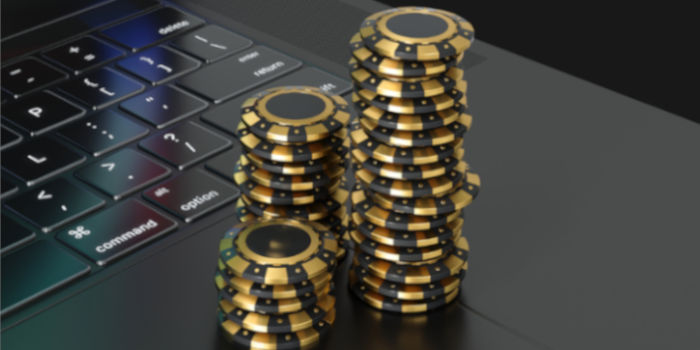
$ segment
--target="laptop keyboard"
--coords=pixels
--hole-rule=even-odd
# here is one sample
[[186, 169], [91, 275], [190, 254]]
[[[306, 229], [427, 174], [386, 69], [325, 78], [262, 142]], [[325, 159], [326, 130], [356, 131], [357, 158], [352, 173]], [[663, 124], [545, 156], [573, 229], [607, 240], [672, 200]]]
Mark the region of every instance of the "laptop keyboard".
[[2, 251], [2, 315], [6, 315], [87, 276], [101, 273], [120, 258], [137, 252], [155, 239], [183, 230], [192, 222], [215, 212], [238, 197], [239, 191], [232, 182], [235, 124], [230, 111], [237, 112], [244, 98], [258, 89], [273, 84], [315, 85], [338, 94], [348, 92], [351, 86], [348, 82], [311, 67], [302, 67], [301, 61], [228, 30], [173, 8], [163, 7], [134, 18], [45, 49], [2, 68]]

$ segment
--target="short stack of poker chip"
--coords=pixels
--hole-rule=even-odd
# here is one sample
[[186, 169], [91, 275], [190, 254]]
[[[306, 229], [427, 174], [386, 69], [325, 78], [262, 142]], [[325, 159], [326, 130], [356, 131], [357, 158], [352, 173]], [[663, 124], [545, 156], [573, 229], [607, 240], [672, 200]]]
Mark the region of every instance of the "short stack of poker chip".
[[[351, 117], [346, 101], [339, 96], [329, 95], [317, 88], [304, 86], [289, 86], [268, 89], [247, 99], [241, 107], [241, 120], [237, 132], [244, 151], [235, 167], [234, 178], [242, 193], [237, 205], [238, 216], [243, 221], [256, 217], [273, 218], [285, 217], [316, 221], [325, 225], [334, 232], [339, 240], [346, 234], [349, 221], [345, 204], [349, 194], [344, 179], [345, 167], [350, 143], [347, 137], [347, 126]], [[346, 248], [339, 250], [338, 259], [344, 257]]]
[[455, 14], [430, 8], [404, 7], [379, 12], [366, 18], [359, 31], [350, 41], [352, 56], [349, 65], [354, 86], [353, 101], [360, 120], [350, 124], [351, 155], [356, 183], [351, 192], [353, 228], [351, 232], [356, 252], [350, 272], [350, 287], [354, 294], [373, 307], [383, 310], [405, 313], [425, 312], [446, 304], [455, 299], [467, 267], [468, 243], [462, 235], [462, 209], [472, 202], [480, 187], [480, 179], [463, 160], [463, 135], [471, 126], [472, 118], [467, 107], [465, 73], [457, 66], [474, 39], [474, 30], [470, 23]]
[[304, 348], [317, 343], [324, 334], [328, 332], [335, 319], [335, 294], [332, 283], [332, 276], [335, 268], [338, 245], [335, 235], [322, 225], [314, 222], [288, 219], [271, 219], [267, 220], [252, 220], [238, 224], [226, 232], [219, 245], [219, 261], [214, 280], [218, 293], [218, 320], [224, 337], [230, 342], [251, 349], [291, 349]]

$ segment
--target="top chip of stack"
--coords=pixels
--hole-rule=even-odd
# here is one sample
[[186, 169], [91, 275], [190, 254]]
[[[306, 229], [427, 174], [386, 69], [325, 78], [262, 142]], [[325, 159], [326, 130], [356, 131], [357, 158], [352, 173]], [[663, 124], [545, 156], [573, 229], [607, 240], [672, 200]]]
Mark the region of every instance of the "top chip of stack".
[[463, 159], [463, 134], [471, 128], [472, 117], [467, 108], [467, 86], [463, 71], [458, 66], [474, 39], [474, 30], [471, 24], [459, 16], [442, 10], [420, 7], [401, 7], [372, 14], [364, 20], [358, 33], [350, 39], [351, 58], [348, 63], [350, 75], [354, 83], [353, 103], [358, 112], [359, 122], [352, 122], [349, 128], [353, 148], [351, 152], [356, 183], [351, 193], [353, 229], [349, 235], [357, 247], [350, 274], [350, 288], [361, 300], [378, 309], [403, 313], [425, 312], [441, 306], [455, 299], [467, 266], [468, 242], [461, 235], [462, 223], [461, 212], [476, 196], [481, 185], [479, 176], [471, 171]]

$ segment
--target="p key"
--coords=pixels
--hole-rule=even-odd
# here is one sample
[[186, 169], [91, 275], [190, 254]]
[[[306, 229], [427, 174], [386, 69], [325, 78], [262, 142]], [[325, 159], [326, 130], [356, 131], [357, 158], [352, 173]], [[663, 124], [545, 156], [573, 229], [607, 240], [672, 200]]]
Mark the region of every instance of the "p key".
[[7, 105], [3, 109], [3, 114], [4, 118], [31, 135], [33, 137], [44, 133], [78, 118], [84, 114], [84, 110], [47, 91], [43, 91]]

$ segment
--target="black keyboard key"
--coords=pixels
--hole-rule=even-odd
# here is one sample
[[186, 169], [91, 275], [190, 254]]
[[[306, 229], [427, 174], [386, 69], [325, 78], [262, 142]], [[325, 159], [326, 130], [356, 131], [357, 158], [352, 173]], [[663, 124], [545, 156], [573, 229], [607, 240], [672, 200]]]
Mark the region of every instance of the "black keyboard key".
[[239, 35], [215, 25], [209, 25], [175, 39], [171, 44], [175, 47], [208, 63], [213, 62], [246, 48], [252, 45], [252, 41]]
[[22, 139], [21, 135], [20, 135], [13, 131], [3, 126], [1, 128], [2, 132], [0, 136], [0, 150], [3, 150], [19, 143]]
[[7, 104], [3, 109], [3, 118], [29, 134], [34, 137], [70, 122], [84, 115], [85, 111], [73, 104], [47, 91], [46, 90], [15, 102]]
[[352, 89], [352, 85], [349, 81], [341, 79], [335, 76], [313, 67], [304, 67], [275, 81], [276, 85], [281, 86], [304, 85], [316, 87], [330, 94], [342, 95], [348, 92]]
[[118, 67], [148, 81], [153, 85], [160, 84], [189, 72], [199, 67], [200, 63], [193, 59], [185, 56], [170, 49], [162, 47], [154, 47], [132, 56], [116, 63]]
[[165, 40], [173, 36], [178, 35], [202, 25], [204, 21], [176, 10], [172, 8], [166, 7], [140, 16], [128, 21], [102, 31], [103, 35], [129, 48], [135, 52], [145, 47]]
[[240, 153], [239, 149], [232, 149], [218, 155], [206, 162], [205, 167], [211, 171], [224, 178], [230, 181], [233, 181], [233, 176], [236, 165], [240, 157]]
[[114, 46], [92, 37], [87, 36], [56, 48], [44, 53], [44, 56], [76, 75], [81, 74], [90, 69], [107, 63], [125, 55], [125, 52]]
[[104, 205], [105, 201], [86, 190], [79, 188], [63, 178], [58, 178], [35, 189], [24, 193], [8, 201], [5, 207], [40, 228], [44, 232], [49, 232], [62, 225], [99, 208]]
[[170, 170], [132, 149], [125, 149], [84, 167], [75, 172], [75, 176], [111, 196], [114, 200], [118, 200], [159, 180], [170, 174]]
[[182, 219], [186, 222], [190, 222], [208, 213], [237, 198], [240, 193], [238, 189], [200, 170], [193, 170], [189, 172], [158, 185], [147, 191], [143, 194], [147, 199], [153, 202]]
[[173, 230], [177, 227], [177, 223], [136, 200], [132, 199], [114, 206], [108, 209], [75, 223], [57, 234], [57, 239], [86, 256], [99, 265], [104, 265]]
[[42, 136], [41, 138], [33, 139], [18, 146], [2, 152], [2, 168], [20, 179], [28, 186], [32, 186], [41, 181], [53, 175], [69, 169], [83, 162], [85, 157], [72, 151], [67, 147], [51, 139]]
[[0, 193], [0, 198], [4, 198], [13, 194], [18, 191], [18, 186], [15, 184], [6, 179], [6, 178], [5, 174], [2, 174]]
[[147, 92], [129, 99], [121, 104], [121, 108], [127, 111], [158, 128], [162, 128], [203, 110], [208, 106], [206, 102], [172, 86], [159, 86]]
[[42, 88], [67, 78], [66, 74], [34, 58], [29, 58], [2, 68], [2, 88], [8, 92], [15, 99], [25, 94]]
[[14, 249], [34, 239], [36, 235], [33, 231], [21, 225], [3, 213], [1, 217], [1, 227], [2, 233], [0, 236], [0, 253], [4, 254], [9, 251]]
[[189, 122], [177, 126], [173, 128], [151, 136], [139, 143], [142, 148], [161, 158], [182, 170], [204, 159], [229, 147], [231, 143], [229, 140], [218, 135], [195, 123]]
[[1, 288], [1, 305], [2, 314], [6, 314], [44, 295], [65, 285], [83, 275], [87, 274], [90, 270], [89, 266], [85, 264], [68, 252], [57, 243], [50, 240], [41, 240], [11, 254], [2, 257]]
[[130, 120], [121, 114], [110, 110], [104, 110], [72, 124], [60, 129], [57, 133], [67, 139], [82, 149], [96, 157], [143, 137], [149, 132], [147, 128]]
[[257, 46], [236, 55], [222, 60], [205, 67], [196, 72], [182, 78], [178, 82], [181, 86], [200, 94], [217, 103], [237, 95], [300, 67], [302, 62], [263, 46]]
[[143, 90], [144, 86], [133, 79], [115, 71], [107, 68], [103, 68], [87, 74], [75, 80], [63, 84], [58, 87], [59, 91], [72, 97], [93, 109], [100, 109], [136, 94]]

